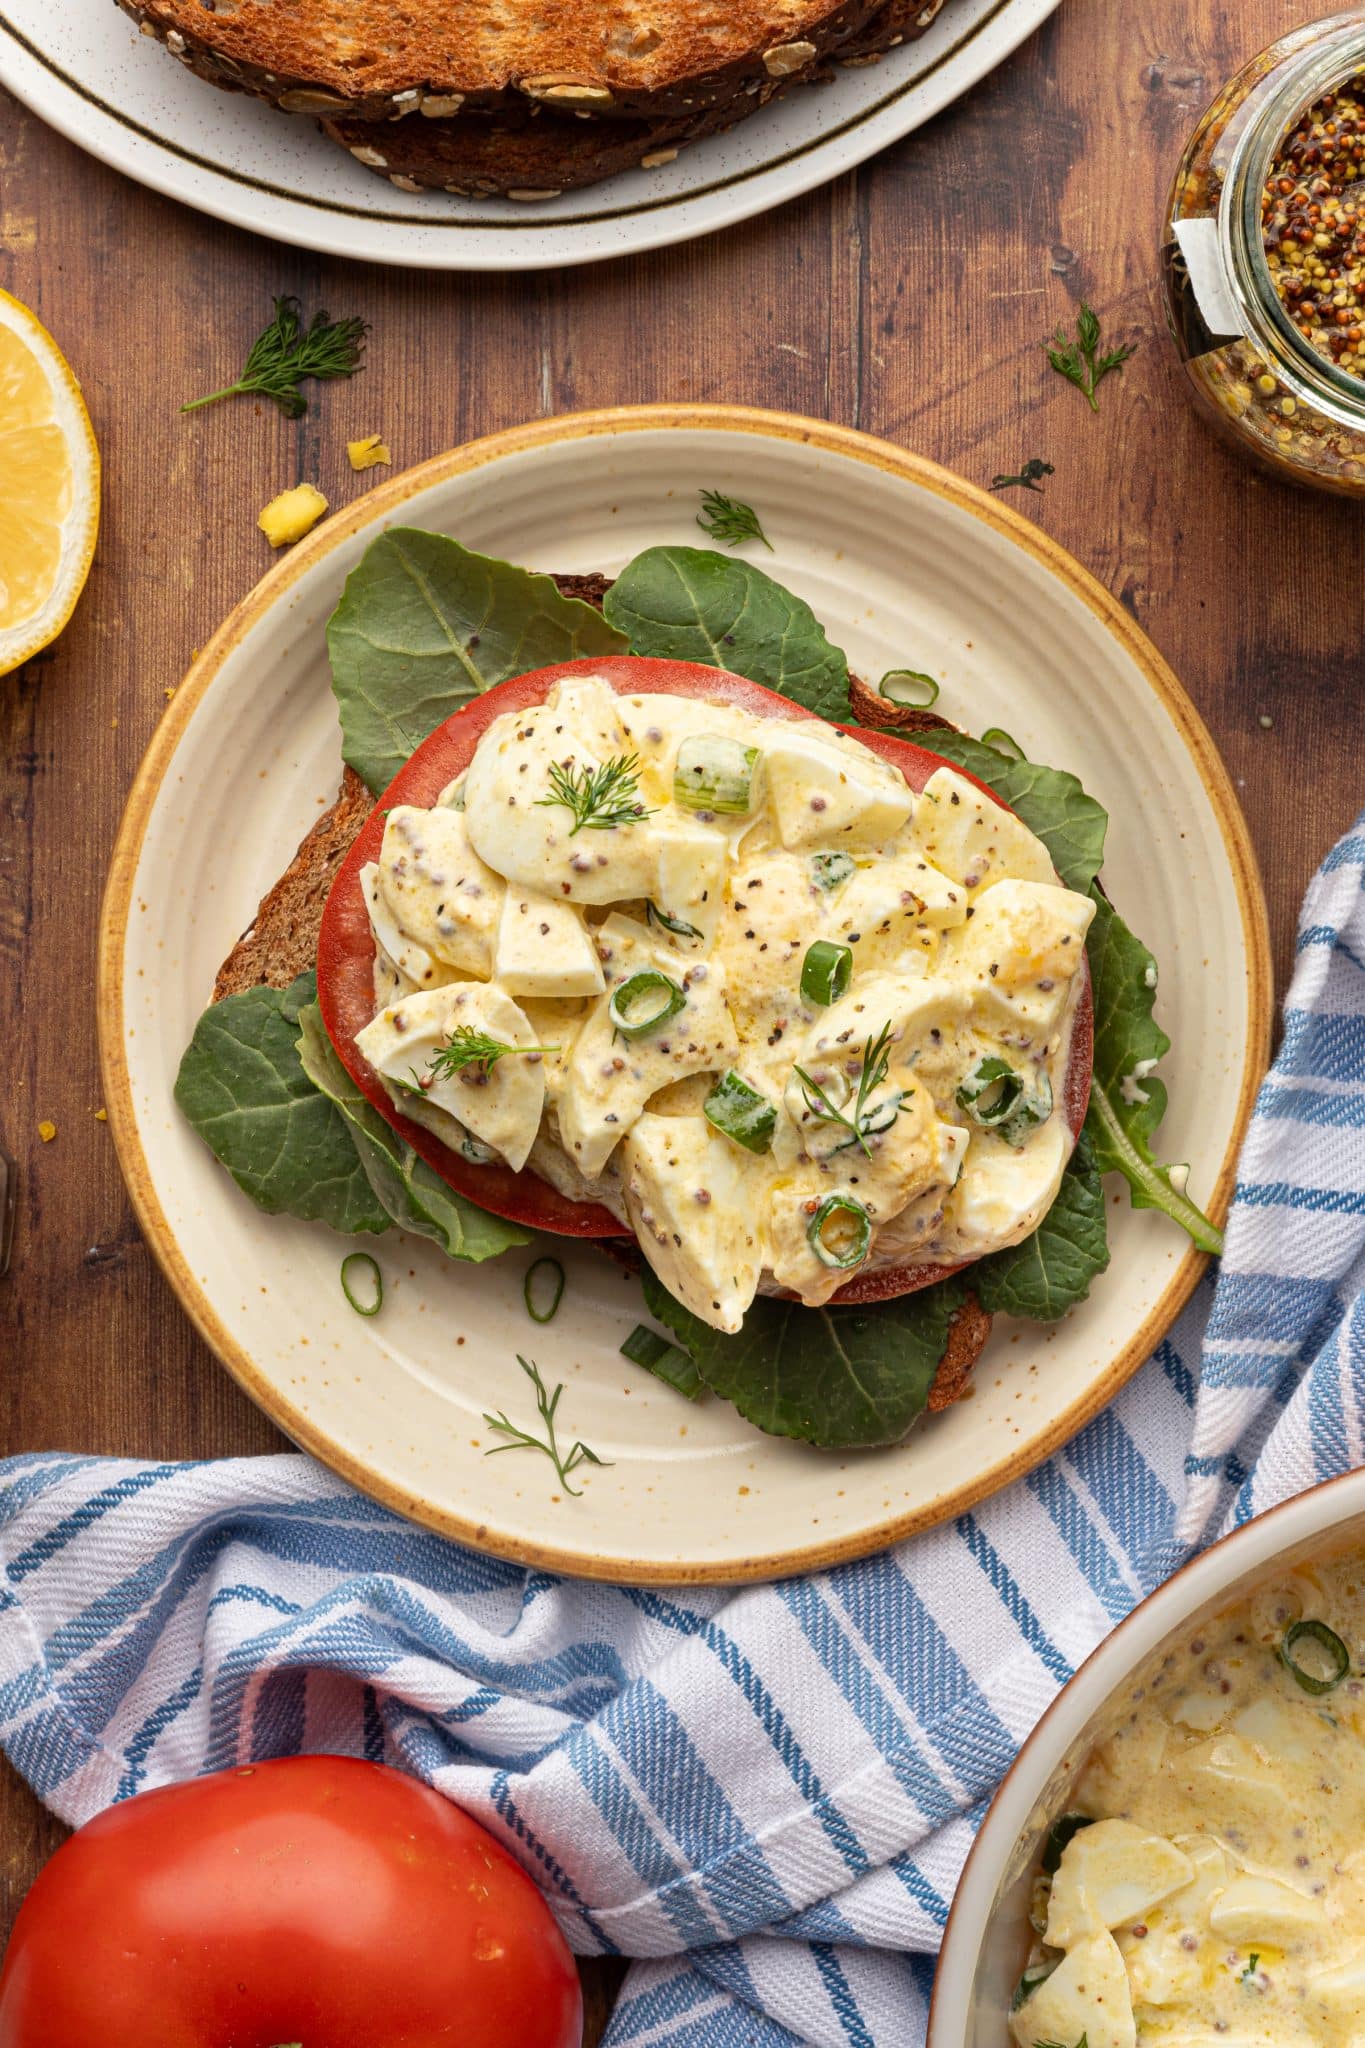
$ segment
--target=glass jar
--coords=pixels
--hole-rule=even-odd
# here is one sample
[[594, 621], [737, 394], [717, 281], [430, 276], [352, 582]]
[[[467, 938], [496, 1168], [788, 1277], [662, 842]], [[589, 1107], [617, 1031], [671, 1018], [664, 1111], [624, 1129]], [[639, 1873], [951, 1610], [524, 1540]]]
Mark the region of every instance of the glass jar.
[[[1162, 262], [1170, 329], [1200, 402], [1227, 438], [1284, 478], [1340, 494], [1365, 496], [1365, 341], [1354, 373], [1310, 341], [1289, 311], [1302, 269], [1277, 282], [1266, 247], [1262, 207], [1283, 148], [1305, 115], [1360, 74], [1360, 97], [1365, 106], [1365, 6], [1358, 6], [1285, 35], [1239, 72], [1205, 113], [1183, 155], [1172, 188]], [[1342, 295], [1301, 221], [1290, 241], [1296, 262], [1315, 264], [1324, 274], [1310, 276], [1310, 293]], [[1350, 349], [1353, 294], [1346, 309], [1330, 308], [1324, 317], [1333, 323], [1344, 309], [1339, 344]], [[1295, 160], [1322, 180], [1321, 157]], [[1365, 234], [1365, 168], [1361, 165], [1360, 220]], [[1325, 131], [1308, 146], [1335, 148], [1335, 138]]]

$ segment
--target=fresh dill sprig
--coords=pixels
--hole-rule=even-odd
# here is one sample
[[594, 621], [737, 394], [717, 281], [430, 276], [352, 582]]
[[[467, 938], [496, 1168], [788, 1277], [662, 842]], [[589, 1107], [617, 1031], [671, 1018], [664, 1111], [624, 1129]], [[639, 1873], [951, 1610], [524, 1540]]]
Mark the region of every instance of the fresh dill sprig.
[[1099, 317], [1082, 301], [1077, 322], [1077, 340], [1070, 340], [1059, 326], [1050, 342], [1043, 343], [1051, 368], [1081, 390], [1093, 412], [1099, 412], [1096, 389], [1107, 375], [1117, 370], [1134, 354], [1136, 345], [1122, 345], [1099, 356], [1100, 328]]
[[235, 395], [252, 394], [271, 399], [289, 419], [303, 416], [309, 407], [298, 386], [304, 378], [327, 380], [351, 377], [361, 366], [367, 323], [355, 317], [332, 322], [324, 310], [317, 311], [309, 328], [303, 328], [298, 300], [292, 297], [275, 298], [275, 316], [253, 344], [240, 378], [235, 383], [181, 406], [185, 413]]
[[752, 507], [716, 491], [703, 489], [700, 493], [703, 509], [697, 516], [697, 524], [713, 539], [734, 548], [751, 539], [758, 540], [772, 553], [771, 545], [762, 529], [758, 516]]
[[850, 1133], [849, 1137], [839, 1149], [856, 1142], [868, 1157], [872, 1156], [868, 1136], [869, 1099], [887, 1078], [890, 1061], [891, 1024], [888, 1020], [875, 1040], [870, 1037], [864, 1042], [860, 1076], [851, 1116], [833, 1103], [823, 1088], [798, 1064], [793, 1070], [800, 1081], [808, 1111], [819, 1120], [840, 1125]]
[[[427, 1072], [432, 1079], [454, 1076], [472, 1066], [480, 1067], [486, 1076], [501, 1059], [510, 1054], [546, 1053], [559, 1050], [557, 1046], [518, 1046], [496, 1039], [466, 1023], [453, 1028], [448, 1040], [434, 1050], [427, 1064]], [[417, 1092], [424, 1092], [419, 1082]]]
[[485, 1412], [484, 1421], [489, 1428], [510, 1440], [489, 1448], [483, 1455], [490, 1456], [517, 1449], [534, 1449], [549, 1457], [566, 1492], [574, 1497], [581, 1497], [581, 1491], [569, 1483], [570, 1475], [584, 1463], [607, 1469], [610, 1464], [578, 1439], [566, 1453], [560, 1451], [556, 1429], [556, 1413], [564, 1388], [562, 1383], [550, 1394], [536, 1364], [517, 1354], [517, 1362], [535, 1389], [538, 1412], [545, 1429], [544, 1439], [518, 1427], [501, 1411], [496, 1415]]
[[1020, 472], [1013, 474], [998, 473], [993, 479], [989, 487], [994, 493], [1015, 486], [1042, 493], [1041, 478], [1055, 474], [1054, 465], [1039, 458], [1032, 458], [1024, 463]]
[[549, 772], [552, 794], [537, 801], [537, 807], [565, 806], [573, 813], [575, 821], [568, 836], [575, 836], [582, 829], [605, 830], [636, 822], [653, 814], [639, 800], [637, 755], [615, 756], [596, 769], [552, 765]]

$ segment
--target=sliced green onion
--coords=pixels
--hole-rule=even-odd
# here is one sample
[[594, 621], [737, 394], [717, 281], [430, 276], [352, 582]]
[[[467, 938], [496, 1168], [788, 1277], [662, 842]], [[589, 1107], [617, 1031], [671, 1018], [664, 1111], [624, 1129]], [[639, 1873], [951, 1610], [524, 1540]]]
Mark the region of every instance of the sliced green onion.
[[708, 1121], [718, 1130], [748, 1151], [758, 1154], [766, 1152], [770, 1147], [776, 1124], [776, 1109], [766, 1097], [754, 1089], [732, 1068], [718, 1082], [703, 1104], [703, 1112]]
[[651, 900], [646, 900], [646, 920], [648, 924], [655, 924], [675, 936], [687, 938], [700, 939], [703, 935], [698, 929], [683, 920], [672, 917]]
[[[378, 1314], [383, 1302], [383, 1279], [381, 1269], [372, 1255], [364, 1252], [352, 1252], [341, 1261], [340, 1280], [343, 1293], [352, 1310], [363, 1317], [370, 1318]], [[358, 1298], [350, 1280], [350, 1272], [358, 1265], [367, 1269], [373, 1296], [372, 1300], [364, 1301]]]
[[637, 1325], [620, 1347], [621, 1353], [633, 1362], [645, 1368], [690, 1400], [698, 1400], [706, 1388], [706, 1384], [689, 1354], [664, 1336], [644, 1325]]
[[[532, 1263], [524, 1276], [523, 1291], [525, 1306], [532, 1320], [539, 1324], [549, 1324], [558, 1312], [565, 1289], [566, 1277], [562, 1264], [555, 1257], [543, 1256]], [[540, 1273], [547, 1276], [545, 1282], [537, 1287], [537, 1277]]]
[[488, 1164], [497, 1158], [496, 1150], [482, 1142], [466, 1131], [461, 1137], [457, 1148], [460, 1155], [469, 1163], [477, 1165]]
[[739, 815], [751, 809], [754, 765], [758, 757], [758, 747], [745, 747], [740, 741], [723, 735], [699, 734], [683, 740], [675, 761], [673, 801], [684, 809]]
[[892, 703], [927, 709], [935, 703], [940, 693], [940, 684], [927, 674], [906, 669], [894, 669], [884, 674], [878, 685], [878, 694]]
[[819, 889], [832, 890], [840, 886], [851, 877], [856, 870], [856, 863], [850, 854], [840, 851], [813, 855], [810, 863], [813, 883]]
[[1051, 1876], [1057, 1872], [1066, 1848], [1072, 1839], [1080, 1830], [1093, 1824], [1093, 1817], [1074, 1811], [1063, 1814], [1053, 1824], [1046, 1837], [1040, 1858], [1041, 1868], [1046, 1875]]
[[[1331, 1692], [1346, 1676], [1350, 1668], [1350, 1654], [1342, 1638], [1325, 1623], [1316, 1619], [1304, 1619], [1291, 1624], [1286, 1630], [1280, 1645], [1280, 1657], [1301, 1688], [1310, 1695], [1321, 1696]], [[1305, 1643], [1313, 1646], [1310, 1663], [1306, 1664], [1296, 1654]]]
[[683, 989], [662, 972], [650, 969], [631, 975], [614, 990], [609, 1001], [608, 1014], [615, 1029], [627, 1038], [644, 1036], [665, 1024], [685, 1007], [686, 997]]
[[1025, 1094], [1001, 1129], [1002, 1135], [1010, 1145], [1022, 1143], [1031, 1131], [1047, 1121], [1053, 1112], [1054, 1100], [1052, 1085], [1046, 1073], [1039, 1069], [1033, 1091]]
[[1024, 1080], [1003, 1059], [989, 1055], [980, 1061], [974, 1071], [958, 1088], [956, 1098], [958, 1106], [978, 1125], [987, 1128], [1001, 1126], [1010, 1119], [1024, 1091]]
[[[870, 1246], [871, 1224], [867, 1211], [858, 1201], [845, 1193], [827, 1196], [812, 1217], [807, 1232], [808, 1240], [817, 1257], [827, 1267], [848, 1270], [860, 1264], [867, 1255]], [[834, 1225], [834, 1242], [828, 1236], [830, 1225]]]
[[985, 730], [981, 736], [982, 742], [1008, 758], [1026, 762], [1027, 757], [1017, 741], [1002, 728], [993, 726]]
[[804, 958], [800, 982], [800, 993], [804, 1000], [826, 1007], [836, 1003], [847, 991], [852, 977], [853, 957], [850, 947], [819, 939], [810, 946]]
[[1059, 1959], [1028, 1965], [1021, 1974], [1012, 1996], [1010, 2006], [1011, 2012], [1018, 2011], [1041, 1983], [1045, 1981], [1058, 1966]]

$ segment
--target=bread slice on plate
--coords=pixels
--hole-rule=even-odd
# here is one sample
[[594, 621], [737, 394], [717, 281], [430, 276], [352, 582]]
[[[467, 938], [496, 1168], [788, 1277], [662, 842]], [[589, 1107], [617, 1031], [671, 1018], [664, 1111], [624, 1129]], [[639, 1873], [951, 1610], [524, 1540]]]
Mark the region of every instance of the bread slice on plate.
[[[346, 766], [338, 796], [308, 832], [283, 875], [264, 896], [251, 923], [220, 967], [213, 989], [214, 1003], [259, 985], [285, 989], [301, 973], [315, 965], [323, 910], [335, 876], [373, 808], [374, 798], [355, 772]], [[971, 1294], [950, 1322], [947, 1345], [927, 1400], [930, 1413], [944, 1410], [968, 1393], [970, 1375], [990, 1334], [992, 1319]], [[948, 721], [918, 708], [889, 706], [857, 678], [850, 679], [854, 714], [909, 731], [947, 726]], [[600, 606], [611, 581], [604, 576], [553, 576], [560, 594]], [[629, 1241], [609, 1241], [602, 1246], [616, 1260], [638, 1266], [640, 1257]]]
[[946, 0], [675, 0], [574, 0], [573, 6], [545, 7], [522, 0], [467, 0], [457, 9], [411, 0], [119, 0], [119, 4], [190, 69], [219, 86], [252, 93], [289, 112], [313, 116], [363, 164], [405, 188], [436, 187], [465, 194], [544, 198], [636, 166], [661, 166], [686, 143], [731, 126], [792, 86], [829, 77], [832, 63], [868, 63], [928, 28]]

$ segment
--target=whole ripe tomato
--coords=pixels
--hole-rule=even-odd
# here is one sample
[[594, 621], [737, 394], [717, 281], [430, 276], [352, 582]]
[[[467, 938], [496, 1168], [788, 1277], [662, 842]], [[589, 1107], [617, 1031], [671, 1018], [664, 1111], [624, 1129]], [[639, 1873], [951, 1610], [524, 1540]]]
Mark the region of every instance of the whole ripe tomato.
[[385, 1767], [347, 1758], [312, 1756], [265, 1762], [143, 1794], [97, 1815], [62, 1847], [42, 1872], [19, 1913], [0, 1979], [0, 2048], [417, 2048], [578, 2048], [583, 2027], [579, 1982], [569, 1950], [535, 1885], [482, 1827], [434, 1791]]

